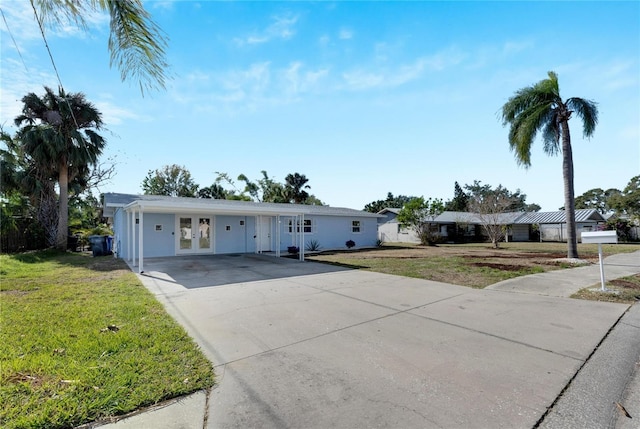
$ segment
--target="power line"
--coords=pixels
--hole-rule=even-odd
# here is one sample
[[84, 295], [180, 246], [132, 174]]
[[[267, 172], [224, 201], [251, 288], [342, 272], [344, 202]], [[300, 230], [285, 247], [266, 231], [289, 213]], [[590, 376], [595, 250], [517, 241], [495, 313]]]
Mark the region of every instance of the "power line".
[[[38, 15], [33, 0], [29, 0], [31, 5], [42, 36], [43, 40], [51, 62], [57, 78], [59, 84], [62, 91], [66, 94], [53, 57], [45, 35], [43, 24]], [[64, 97], [64, 99], [68, 105], [71, 116], [76, 126], [76, 128], [80, 128], [76, 119], [72, 108], [67, 97]]]
[[10, 29], [2, 8], [0, 8], [0, 14], [1, 14], [6, 27], [8, 32], [9, 33], [15, 47], [24, 66], [28, 74], [29, 72], [16, 40], [14, 38], [12, 33]]

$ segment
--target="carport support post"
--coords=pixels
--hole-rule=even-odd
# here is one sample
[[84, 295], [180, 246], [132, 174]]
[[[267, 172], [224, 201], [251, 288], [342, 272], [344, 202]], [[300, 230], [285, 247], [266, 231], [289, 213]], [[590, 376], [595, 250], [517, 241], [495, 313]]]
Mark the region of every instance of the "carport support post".
[[276, 246], [275, 250], [276, 254], [276, 258], [281, 256], [281, 248], [280, 250], [281, 244], [281, 224], [280, 215], [276, 215]]
[[139, 257], [138, 272], [141, 273], [143, 272], [143, 212], [142, 207], [140, 207], [139, 216]]
[[304, 214], [300, 214], [300, 238], [299, 255], [299, 259], [300, 261], [304, 261], [304, 249], [305, 251], [304, 244]]
[[132, 263], [135, 267], [136, 263], [135, 256], [135, 249], [136, 251], [135, 245], [136, 233], [135, 235], [136, 227], [135, 229], [136, 224], [135, 220], [136, 216], [135, 211], [134, 209], [131, 209], [131, 225], [130, 232], [131, 230], [130, 244], [130, 248], [131, 252], [129, 258]]
[[600, 268], [601, 289], [602, 293], [608, 291], [605, 286], [605, 279], [603, 262], [603, 258], [602, 243], [598, 243], [599, 264]]

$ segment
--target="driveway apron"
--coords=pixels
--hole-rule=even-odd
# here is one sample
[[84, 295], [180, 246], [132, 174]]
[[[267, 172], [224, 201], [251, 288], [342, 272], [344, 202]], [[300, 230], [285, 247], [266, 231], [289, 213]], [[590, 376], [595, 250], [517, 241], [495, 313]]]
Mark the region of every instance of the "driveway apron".
[[535, 425], [629, 306], [495, 290], [479, 290], [436, 282], [342, 268], [322, 264], [246, 254], [236, 257], [210, 256], [205, 257], [148, 259], [142, 281], [191, 334], [214, 365], [218, 379], [209, 399], [207, 428], [355, 428], [366, 427], [485, 428], [530, 428]]

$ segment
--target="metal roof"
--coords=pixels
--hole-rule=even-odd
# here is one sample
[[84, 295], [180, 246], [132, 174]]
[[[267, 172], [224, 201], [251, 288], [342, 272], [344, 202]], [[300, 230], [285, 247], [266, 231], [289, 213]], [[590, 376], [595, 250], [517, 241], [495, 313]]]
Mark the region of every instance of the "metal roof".
[[271, 214], [290, 215], [299, 215], [352, 216], [378, 218], [383, 216], [377, 214], [353, 209], [320, 205], [309, 205], [282, 203], [267, 203], [247, 201], [178, 197], [151, 195], [142, 195], [107, 193], [104, 197], [104, 213], [105, 217], [112, 217], [116, 207], [133, 208], [156, 212], [183, 212], [187, 211], [239, 215], [267, 215]]
[[[550, 212], [530, 212], [526, 213], [514, 223], [521, 224], [547, 224], [566, 223], [566, 213], [563, 209], [558, 211]], [[597, 221], [605, 221], [604, 217], [595, 209], [579, 209], [575, 211], [576, 222]]]
[[[513, 212], [497, 214], [497, 224], [549, 224], [566, 223], [566, 214], [564, 210], [552, 212]], [[477, 213], [446, 211], [436, 217], [433, 223], [463, 223], [482, 224], [483, 222]], [[597, 222], [606, 220], [596, 209], [578, 209], [576, 212], [576, 222], [584, 222], [593, 221]]]
[[[482, 216], [476, 213], [465, 212], [445, 211], [435, 218], [432, 222], [435, 223], [457, 223], [480, 224], [485, 223]], [[516, 223], [516, 220], [522, 216], [525, 212], [509, 212], [505, 213], [498, 213], [484, 216], [485, 219], [491, 217], [491, 223], [495, 222], [495, 224], [502, 225], [507, 225]]]
[[393, 213], [397, 215], [401, 210], [400, 208], [393, 208], [388, 207], [384, 208], [376, 213], [383, 215], [388, 212]]

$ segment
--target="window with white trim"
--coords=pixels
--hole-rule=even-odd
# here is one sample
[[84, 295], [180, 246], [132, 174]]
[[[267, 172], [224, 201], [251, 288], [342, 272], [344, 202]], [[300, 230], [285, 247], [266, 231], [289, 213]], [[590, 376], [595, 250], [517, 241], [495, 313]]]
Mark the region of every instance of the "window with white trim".
[[352, 220], [351, 229], [352, 229], [352, 233], [360, 233], [362, 232], [362, 228], [361, 221], [359, 220]]
[[[313, 224], [312, 219], [304, 219], [304, 226], [303, 230], [305, 234], [310, 234], [314, 232], [313, 229]], [[289, 218], [288, 225], [288, 233], [291, 234], [293, 230], [293, 221]], [[296, 232], [299, 233], [300, 231], [300, 220], [296, 220]]]

